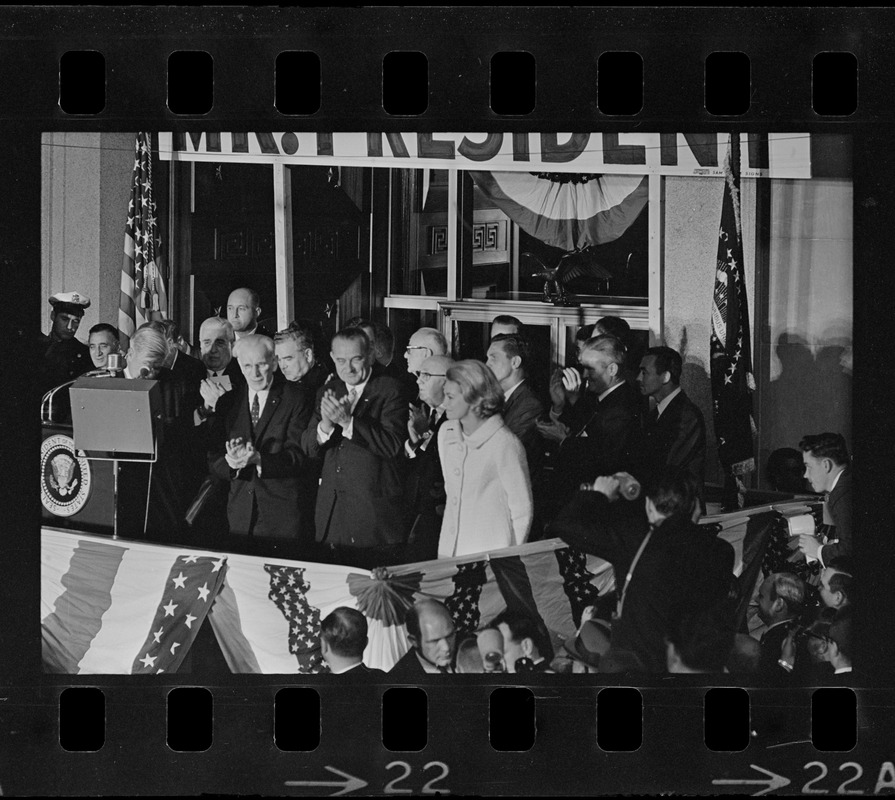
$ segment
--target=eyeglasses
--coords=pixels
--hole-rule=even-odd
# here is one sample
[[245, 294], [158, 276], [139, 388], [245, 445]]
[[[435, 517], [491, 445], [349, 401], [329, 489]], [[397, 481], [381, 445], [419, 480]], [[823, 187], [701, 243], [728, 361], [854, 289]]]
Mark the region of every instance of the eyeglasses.
[[420, 372], [418, 378], [424, 382], [428, 381], [431, 377], [446, 377], [446, 374], [440, 373], [436, 373]]
[[405, 348], [405, 352], [408, 352], [412, 350], [428, 350], [431, 354], [431, 348], [424, 346], [409, 346], [409, 345]]

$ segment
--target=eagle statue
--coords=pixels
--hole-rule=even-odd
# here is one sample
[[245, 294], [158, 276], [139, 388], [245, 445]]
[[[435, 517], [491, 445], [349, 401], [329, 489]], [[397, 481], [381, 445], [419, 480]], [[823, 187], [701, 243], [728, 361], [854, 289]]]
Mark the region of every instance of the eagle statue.
[[520, 253], [520, 262], [525, 270], [531, 270], [531, 277], [544, 280], [544, 302], [565, 306], [574, 304], [567, 298], [566, 285], [574, 279], [581, 276], [588, 276], [607, 284], [613, 277], [612, 273], [598, 262], [590, 247], [563, 254], [555, 266], [549, 268], [538, 255], [528, 252]]

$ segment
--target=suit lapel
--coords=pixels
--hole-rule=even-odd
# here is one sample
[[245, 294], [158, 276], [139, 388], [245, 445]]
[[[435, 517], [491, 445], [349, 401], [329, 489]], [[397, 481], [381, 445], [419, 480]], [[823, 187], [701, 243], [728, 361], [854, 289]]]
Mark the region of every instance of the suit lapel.
[[252, 440], [252, 430], [250, 414], [248, 403], [248, 387], [245, 386], [240, 389], [235, 389], [239, 394], [236, 400], [236, 413], [234, 425], [231, 436], [241, 436], [247, 440]]

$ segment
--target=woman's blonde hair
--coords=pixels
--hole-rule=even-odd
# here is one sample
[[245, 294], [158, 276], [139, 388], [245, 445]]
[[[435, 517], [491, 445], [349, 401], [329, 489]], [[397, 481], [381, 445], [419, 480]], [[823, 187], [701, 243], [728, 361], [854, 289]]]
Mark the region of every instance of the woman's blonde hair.
[[464, 400], [470, 405], [474, 414], [483, 419], [490, 417], [502, 411], [505, 399], [503, 390], [491, 371], [481, 362], [474, 360], [463, 360], [452, 365], [446, 372], [446, 380], [456, 383], [459, 387]]

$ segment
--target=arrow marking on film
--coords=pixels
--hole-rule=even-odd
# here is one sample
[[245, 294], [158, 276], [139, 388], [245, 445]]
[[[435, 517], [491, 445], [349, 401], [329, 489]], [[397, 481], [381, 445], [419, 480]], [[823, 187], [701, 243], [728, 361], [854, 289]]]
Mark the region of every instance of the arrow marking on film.
[[331, 766], [325, 766], [325, 769], [346, 779], [342, 781], [286, 781], [285, 786], [327, 787], [339, 787], [339, 791], [332, 793], [331, 797], [347, 794], [358, 790], [368, 785], [362, 780]]
[[715, 779], [711, 782], [716, 785], [762, 785], [766, 787], [756, 792], [751, 796], [758, 796], [766, 794], [786, 786], [790, 784], [791, 780], [750, 763], [750, 767], [763, 773], [769, 778], [765, 779]]

